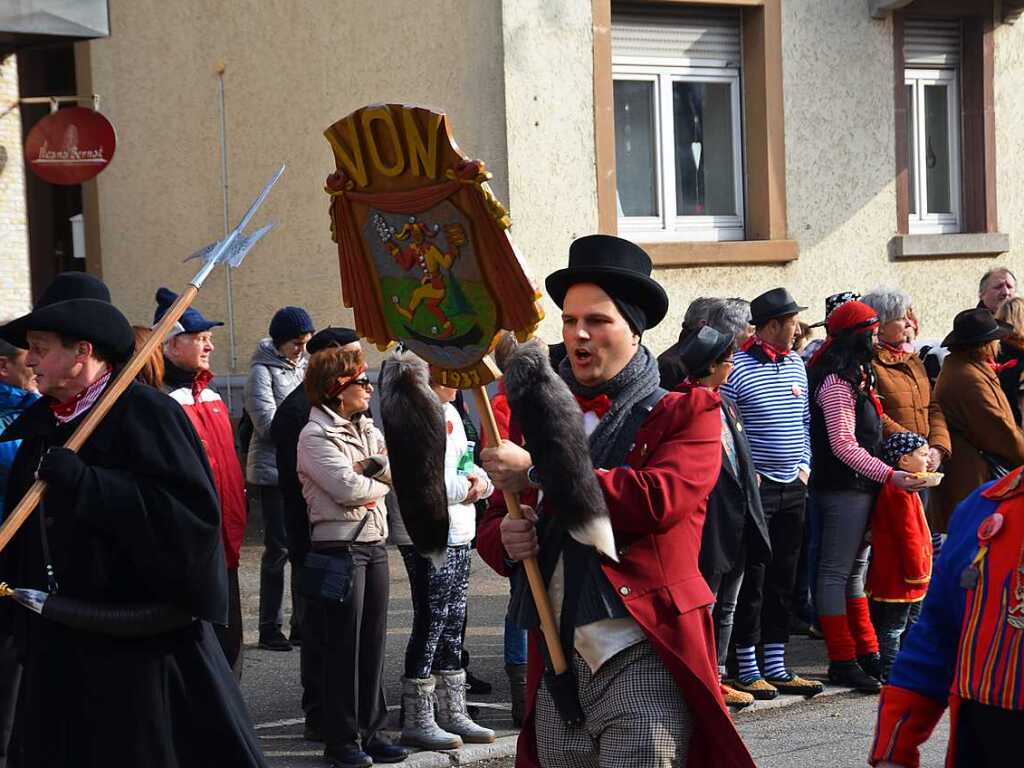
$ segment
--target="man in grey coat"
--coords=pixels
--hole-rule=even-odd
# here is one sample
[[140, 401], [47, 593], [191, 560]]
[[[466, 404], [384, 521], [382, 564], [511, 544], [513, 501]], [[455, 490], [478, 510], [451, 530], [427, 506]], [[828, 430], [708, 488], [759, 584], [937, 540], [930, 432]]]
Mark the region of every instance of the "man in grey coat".
[[[283, 498], [279, 485], [276, 461], [276, 450], [271, 433], [271, 424], [278, 407], [293, 390], [302, 385], [308, 358], [305, 349], [314, 329], [312, 319], [303, 308], [287, 306], [277, 311], [270, 324], [270, 337], [260, 341], [252, 357], [250, 371], [245, 388], [244, 405], [254, 427], [246, 464], [246, 478], [251, 509], [259, 510], [264, 529], [264, 547], [260, 572], [259, 647], [270, 650], [288, 651], [293, 644], [282, 632], [283, 616], [284, 566], [288, 557]], [[292, 621], [292, 639], [297, 640], [299, 636], [297, 625]]]

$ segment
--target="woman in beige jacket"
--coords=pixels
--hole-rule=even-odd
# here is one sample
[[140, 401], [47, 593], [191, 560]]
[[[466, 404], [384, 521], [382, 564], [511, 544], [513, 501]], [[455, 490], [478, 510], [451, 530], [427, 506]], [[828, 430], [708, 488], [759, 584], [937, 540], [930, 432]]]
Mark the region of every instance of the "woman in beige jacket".
[[309, 421], [300, 434], [297, 450], [297, 471], [308, 507], [313, 551], [329, 555], [350, 555], [353, 563], [351, 596], [342, 604], [328, 601], [323, 617], [325, 644], [323, 680], [325, 757], [335, 766], [360, 766], [403, 760], [409, 751], [386, 743], [376, 736], [387, 716], [383, 682], [389, 578], [386, 538], [388, 533], [385, 497], [390, 489], [390, 475], [383, 435], [373, 424], [368, 412], [372, 391], [362, 352], [330, 348], [316, 353], [309, 362], [304, 384], [311, 405]]

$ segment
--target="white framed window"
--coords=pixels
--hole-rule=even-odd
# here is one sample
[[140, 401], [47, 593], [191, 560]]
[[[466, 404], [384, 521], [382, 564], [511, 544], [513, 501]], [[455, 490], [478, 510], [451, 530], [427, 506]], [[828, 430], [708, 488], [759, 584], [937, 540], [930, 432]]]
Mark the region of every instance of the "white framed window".
[[960, 198], [960, 117], [958, 79], [956, 70], [930, 70], [908, 69], [906, 73], [908, 146], [908, 172], [910, 231], [917, 233], [955, 233], [961, 231]]
[[907, 115], [907, 155], [909, 206], [909, 229], [911, 233], [934, 234], [962, 232], [961, 194], [960, 25], [956, 20], [908, 20], [906, 27], [905, 54], [906, 63], [905, 76]]
[[619, 232], [625, 237], [649, 242], [741, 240], [744, 235], [744, 207], [739, 27], [737, 14], [710, 13], [706, 10], [681, 16], [613, 16], [613, 82], [618, 218]]

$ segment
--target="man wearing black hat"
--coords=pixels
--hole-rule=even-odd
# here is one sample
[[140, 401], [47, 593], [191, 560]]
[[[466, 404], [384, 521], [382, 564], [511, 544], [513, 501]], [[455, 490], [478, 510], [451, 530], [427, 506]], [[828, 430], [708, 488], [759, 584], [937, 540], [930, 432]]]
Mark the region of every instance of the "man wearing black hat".
[[[229, 598], [228, 625], [217, 625], [216, 631], [225, 655], [237, 678], [241, 677], [243, 662], [242, 621], [238, 572], [240, 552], [247, 516], [244, 478], [235, 450], [232, 426], [229, 413], [220, 396], [210, 385], [213, 375], [210, 366], [210, 356], [213, 351], [212, 329], [224, 323], [206, 319], [196, 308], [188, 307], [164, 343], [164, 389], [182, 407], [202, 441], [212, 472], [221, 510], [221, 525], [227, 571]], [[154, 324], [158, 323], [177, 298], [176, 294], [162, 287], [156, 293], [157, 308], [154, 314]]]
[[0, 606], [0, 623], [11, 627], [24, 664], [14, 756], [17, 765], [28, 766], [108, 766], [114, 754], [122, 764], [176, 768], [182, 765], [264, 766], [239, 690], [217, 646], [210, 623], [226, 620], [227, 595], [217, 499], [201, 443], [180, 408], [162, 394], [141, 384], [130, 384], [78, 454], [62, 447], [106, 389], [114, 374], [133, 352], [133, 331], [124, 316], [104, 298], [69, 298], [65, 295], [0, 328], [0, 337], [17, 346], [25, 346], [42, 396], [3, 436], [23, 441], [11, 473], [6, 511], [11, 511], [37, 477], [48, 484], [43, 502], [0, 555], [0, 581], [58, 596], [75, 610], [54, 619], [10, 603]]
[[[772, 557], [769, 563], [749, 563], [738, 602], [747, 609], [738, 611], [733, 633], [738, 671], [730, 685], [759, 699], [772, 699], [780, 692], [811, 696], [823, 690], [820, 682], [802, 679], [785, 666], [785, 652], [793, 610], [793, 594], [802, 543], [804, 539], [805, 506], [810, 469], [808, 382], [804, 362], [791, 348], [798, 328], [798, 314], [806, 308], [798, 305], [786, 289], [776, 287], [751, 301], [751, 320], [756, 333], [744, 343], [734, 357], [734, 369], [721, 392], [735, 403], [743, 420], [754, 466], [758, 474], [762, 507], [769, 526]], [[764, 643], [763, 675], [756, 656], [756, 645]]]
[[[306, 504], [297, 472], [297, 445], [300, 432], [309, 420], [310, 406], [305, 387], [297, 386], [279, 405], [271, 423], [270, 436], [275, 446], [278, 480], [283, 499], [288, 555], [293, 574], [302, 567], [310, 547], [309, 523]], [[322, 628], [322, 606], [318, 601], [308, 600], [295, 590], [292, 609], [301, 632], [300, 673], [303, 690], [302, 707], [306, 717], [305, 738], [314, 741], [323, 741], [321, 682], [323, 657]], [[354, 330], [340, 327], [328, 327], [316, 333], [306, 344], [306, 350], [311, 357], [322, 349], [336, 348], [354, 351], [360, 348], [359, 338]]]
[[[583, 418], [596, 478], [607, 501], [619, 562], [602, 557], [593, 549], [574, 544], [549, 508], [519, 520], [492, 514], [478, 527], [477, 551], [497, 572], [510, 575], [509, 563], [537, 555], [560, 626], [572, 621], [574, 629], [560, 633], [586, 723], [579, 727], [564, 724], [542, 674], [544, 665], [534, 616], [528, 667], [527, 714], [518, 744], [517, 766], [576, 766], [606, 764], [752, 766], [752, 762], [729, 717], [720, 694], [708, 609], [713, 599], [698, 569], [698, 553], [707, 497], [719, 472], [721, 455], [718, 396], [706, 390], [667, 393], [660, 388], [657, 362], [640, 340], [643, 332], [661, 322], [668, 309], [668, 296], [650, 276], [653, 267], [647, 254], [632, 242], [598, 234], [576, 240], [570, 249], [569, 267], [547, 277], [547, 290], [561, 310], [567, 356], [557, 370], [581, 406], [565, 418]], [[515, 493], [533, 484], [566, 480], [537, 478], [530, 452], [511, 441], [484, 450], [483, 464], [497, 486]], [[513, 596], [514, 605], [529, 599], [522, 579]], [[528, 611], [516, 622], [529, 627]]]

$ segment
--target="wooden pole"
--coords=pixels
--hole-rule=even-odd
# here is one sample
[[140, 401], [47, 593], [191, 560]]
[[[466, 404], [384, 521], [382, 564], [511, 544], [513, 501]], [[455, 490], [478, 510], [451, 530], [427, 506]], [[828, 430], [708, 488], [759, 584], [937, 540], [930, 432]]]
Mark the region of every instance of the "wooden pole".
[[[169, 309], [143, 345], [134, 354], [104, 391], [97, 403], [93, 406], [67, 442], [64, 447], [75, 452], [79, 451], [119, 398], [133, 381], [154, 352], [196, 297], [198, 288], [190, 284]], [[0, 552], [5, 548], [42, 499], [46, 490], [46, 482], [36, 480], [0, 528]]]
[[[555, 674], [563, 674], [567, 669], [567, 664], [552, 608], [538, 563], [535, 557], [522, 561], [539, 618], [542, 630]], [[489, 445], [498, 446], [502, 441], [486, 390], [482, 386], [472, 390], [481, 416], [481, 423]], [[509, 491], [503, 491], [505, 501], [509, 516], [515, 519], [524, 518], [517, 495]]]

